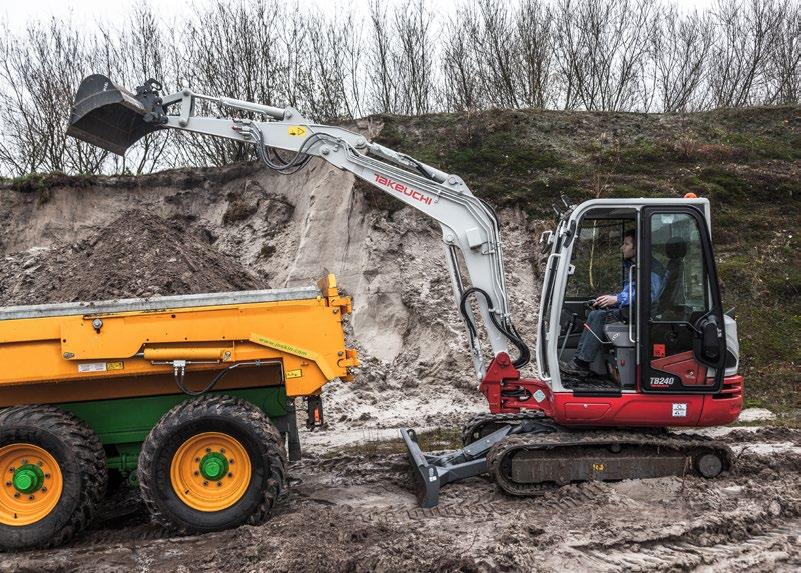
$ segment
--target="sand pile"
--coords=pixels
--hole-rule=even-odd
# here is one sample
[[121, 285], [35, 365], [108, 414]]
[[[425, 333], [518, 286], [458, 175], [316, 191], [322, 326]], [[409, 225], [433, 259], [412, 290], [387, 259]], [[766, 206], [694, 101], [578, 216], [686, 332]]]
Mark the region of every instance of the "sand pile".
[[269, 286], [243, 267], [239, 261], [223, 255], [211, 245], [211, 236], [177, 219], [167, 219], [139, 210], [132, 210], [124, 213], [118, 218], [85, 239], [66, 245], [33, 248], [5, 256], [0, 273], [0, 299], [6, 305], [15, 305], [112, 299], [119, 298], [257, 289]]

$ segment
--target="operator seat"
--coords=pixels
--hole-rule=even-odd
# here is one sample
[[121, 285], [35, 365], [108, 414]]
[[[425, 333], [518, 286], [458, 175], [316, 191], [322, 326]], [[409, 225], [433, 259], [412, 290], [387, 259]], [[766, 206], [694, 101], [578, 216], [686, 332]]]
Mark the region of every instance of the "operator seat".
[[670, 237], [665, 246], [665, 251], [668, 258], [667, 271], [665, 275], [665, 283], [657, 305], [655, 315], [665, 319], [671, 319], [686, 320], [686, 291], [685, 258], [688, 248], [687, 242], [680, 237]]

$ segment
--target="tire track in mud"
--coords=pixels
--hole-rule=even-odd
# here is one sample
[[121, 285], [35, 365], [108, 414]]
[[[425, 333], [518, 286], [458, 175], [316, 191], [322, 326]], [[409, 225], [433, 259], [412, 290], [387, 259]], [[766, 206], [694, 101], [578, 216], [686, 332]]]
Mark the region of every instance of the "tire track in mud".
[[[743, 567], [757, 567], [770, 570], [781, 564], [801, 565], [801, 517], [787, 520], [774, 518], [770, 523], [756, 523], [760, 519], [755, 519], [750, 524], [737, 520], [732, 524], [720, 524], [732, 529], [723, 533], [721, 542], [709, 544], [710, 536], [703, 525], [679, 536], [671, 536], [661, 539], [608, 546], [601, 544], [591, 544], [584, 547], [572, 546], [573, 550], [581, 553], [577, 563], [589, 570], [612, 572], [622, 571], [631, 572], [648, 571], [691, 570], [713, 566], [715, 570], [732, 570]], [[754, 533], [747, 532], [753, 527]]]
[[586, 560], [584, 565], [595, 570], [604, 571], [663, 571], [681, 569], [685, 570], [714, 565], [728, 570], [744, 566], [774, 566], [780, 563], [798, 562], [799, 538], [801, 531], [801, 520], [794, 520], [784, 525], [778, 526], [764, 533], [755, 535], [744, 541], [732, 541], [711, 546], [707, 546], [687, 541], [674, 541], [634, 550], [622, 550], [610, 552], [605, 549], [597, 549], [585, 550]]

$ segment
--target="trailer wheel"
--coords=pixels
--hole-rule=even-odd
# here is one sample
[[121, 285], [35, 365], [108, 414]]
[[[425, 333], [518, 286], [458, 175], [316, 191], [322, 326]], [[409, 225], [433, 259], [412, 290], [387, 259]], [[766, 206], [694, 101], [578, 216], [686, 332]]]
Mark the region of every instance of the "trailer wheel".
[[107, 483], [107, 471], [104, 451], [99, 439], [88, 425], [71, 414], [51, 406], [17, 406], [0, 411], [0, 512], [0, 550], [50, 547], [62, 544], [84, 529], [91, 520], [105, 495]]
[[142, 447], [137, 470], [143, 499], [155, 520], [185, 533], [199, 533], [233, 528], [246, 523], [259, 524], [268, 518], [283, 486], [287, 462], [280, 434], [263, 412], [245, 400], [226, 396], [205, 396], [179, 404], [165, 414], [149, 434]]

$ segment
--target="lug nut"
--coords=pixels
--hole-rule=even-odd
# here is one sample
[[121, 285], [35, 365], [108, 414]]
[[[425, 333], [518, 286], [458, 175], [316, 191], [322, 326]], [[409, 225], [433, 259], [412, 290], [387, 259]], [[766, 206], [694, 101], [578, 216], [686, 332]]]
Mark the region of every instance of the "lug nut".
[[211, 453], [212, 449], [211, 451], [211, 448], [206, 448], [206, 453]]
[[235, 463], [234, 459], [229, 459], [229, 464], [233, 464]]
[[198, 457], [196, 457], [195, 460], [195, 462], [200, 462], [200, 458]]
[[224, 449], [226, 448], [221, 448], [220, 451], [220, 453], [224, 454], [226, 450]]
[[233, 474], [232, 473], [228, 473], [228, 477], [231, 478], [233, 478]]
[[218, 487], [221, 487], [222, 486], [222, 482], [218, 481], [217, 484]]
[[45, 479], [50, 479], [50, 477], [51, 477], [49, 473], [45, 473], [47, 474], [44, 474]]
[[41, 490], [43, 493], [46, 492], [47, 492], [47, 487], [42, 487]]
[[203, 485], [206, 486], [208, 486], [208, 481], [203, 481]]
[[195, 471], [194, 474], [195, 476], [199, 476], [199, 472], [197, 471]]
[[30, 500], [34, 500], [34, 496], [32, 495], [31, 495], [27, 498]]
[[15, 499], [16, 498], [19, 498], [20, 496], [20, 492], [19, 494], [18, 492], [14, 494]]

